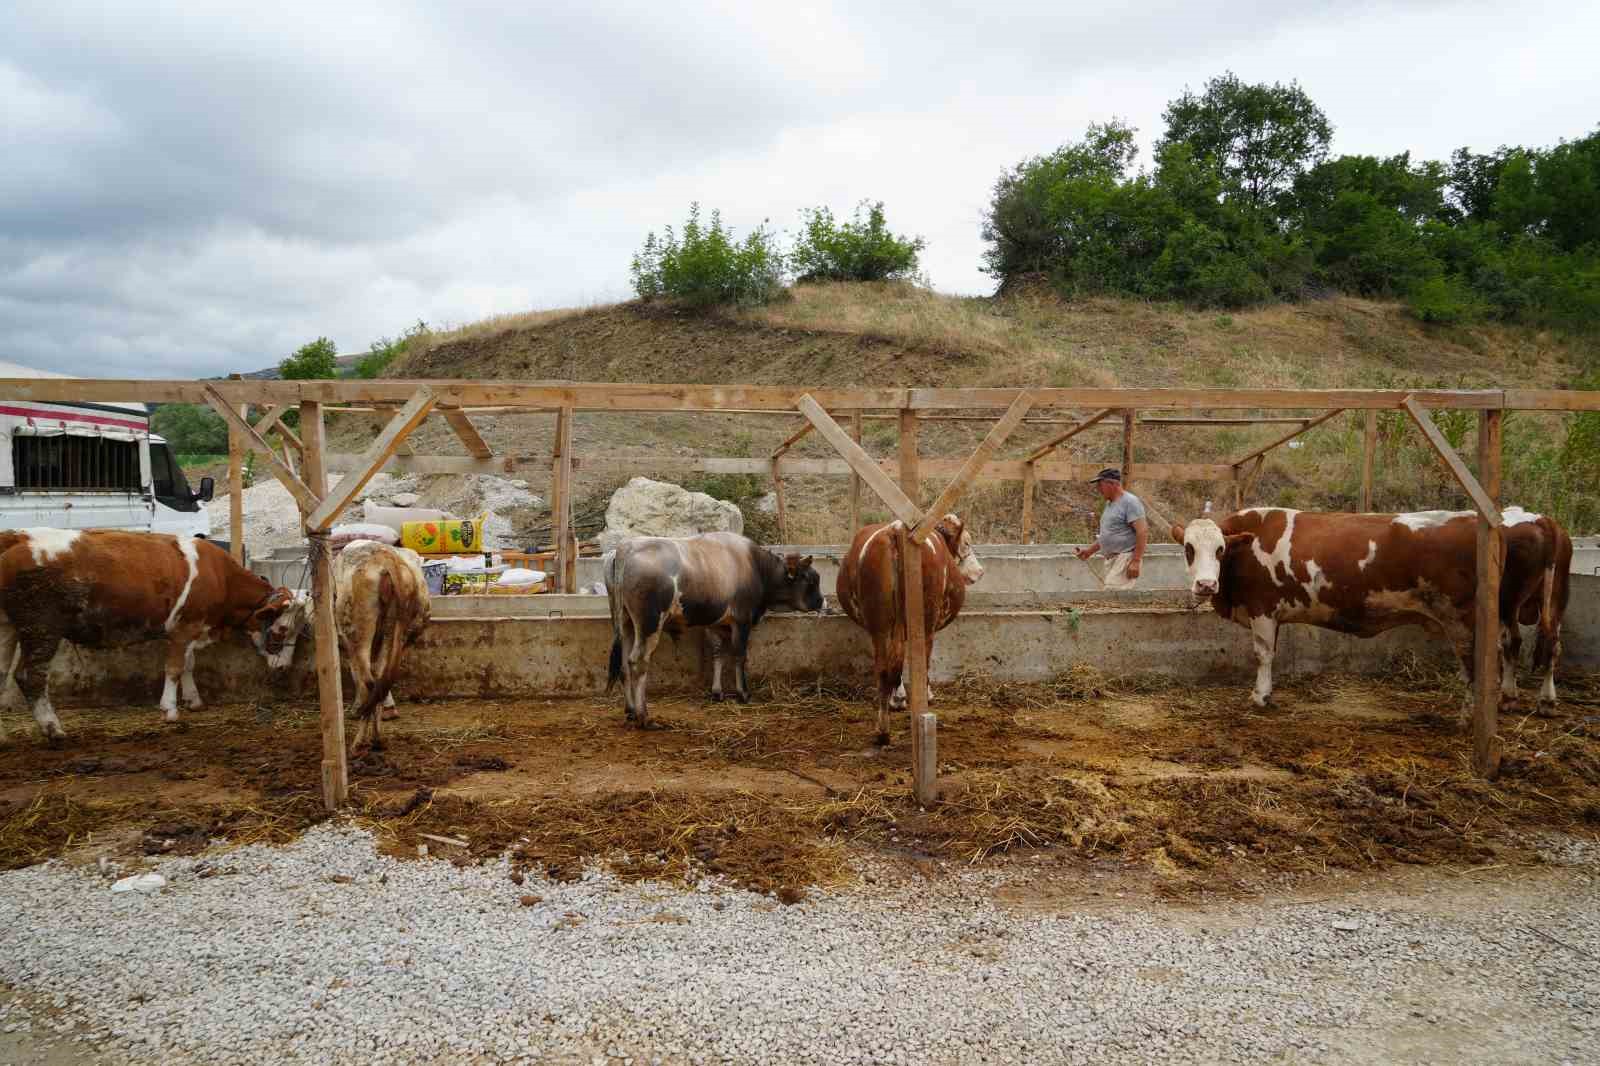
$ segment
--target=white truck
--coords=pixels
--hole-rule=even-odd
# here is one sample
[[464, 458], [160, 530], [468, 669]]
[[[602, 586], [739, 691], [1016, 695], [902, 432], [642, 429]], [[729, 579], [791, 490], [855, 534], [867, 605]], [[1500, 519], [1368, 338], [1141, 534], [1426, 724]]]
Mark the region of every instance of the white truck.
[[[211, 529], [204, 504], [214, 493], [213, 478], [202, 478], [199, 491], [192, 491], [166, 440], [150, 432], [148, 407], [141, 403], [49, 403], [0, 398], [0, 528], [117, 529], [207, 537]], [[62, 375], [0, 362], [0, 378], [66, 378]]]

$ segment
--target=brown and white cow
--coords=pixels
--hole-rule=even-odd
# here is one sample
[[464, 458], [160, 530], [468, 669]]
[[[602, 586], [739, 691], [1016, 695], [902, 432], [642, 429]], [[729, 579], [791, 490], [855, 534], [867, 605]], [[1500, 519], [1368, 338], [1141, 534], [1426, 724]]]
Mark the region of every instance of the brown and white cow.
[[[898, 522], [867, 526], [857, 532], [841, 563], [835, 591], [842, 610], [868, 633], [873, 642], [874, 668], [878, 683], [877, 742], [888, 743], [890, 710], [904, 708], [907, 700], [904, 678], [906, 631], [901, 588], [902, 563], [898, 546], [902, 523]], [[928, 658], [931, 664], [933, 634], [951, 624], [963, 606], [966, 586], [979, 580], [984, 572], [961, 520], [956, 514], [945, 514], [922, 544], [923, 607]]]
[[649, 662], [663, 632], [676, 636], [691, 627], [706, 627], [713, 665], [711, 699], [722, 700], [722, 659], [725, 646], [733, 659], [736, 697], [741, 704], [749, 701], [747, 662], [749, 634], [770, 608], [784, 606], [803, 611], [821, 611], [820, 579], [809, 556], [789, 555], [781, 558], [738, 533], [714, 532], [686, 538], [635, 537], [621, 544], [602, 561], [614, 632], [607, 691], [619, 680], [624, 680], [626, 720], [642, 728], [648, 725], [647, 683]]
[[[1209, 601], [1218, 614], [1250, 629], [1259, 670], [1251, 701], [1266, 706], [1272, 692], [1272, 667], [1279, 625], [1300, 622], [1368, 638], [1401, 625], [1417, 624], [1452, 641], [1468, 681], [1472, 675], [1476, 578], [1476, 517], [1474, 512], [1429, 511], [1404, 514], [1345, 514], [1254, 507], [1216, 521], [1204, 517], [1170, 531], [1184, 546], [1191, 593]], [[1555, 521], [1514, 507], [1503, 512], [1505, 549], [1500, 605], [1503, 693], [1516, 697], [1515, 669], [1521, 644], [1519, 621], [1540, 627], [1533, 663], [1546, 674], [1538, 702], [1555, 704], [1554, 672], [1559, 658], [1561, 621], [1567, 603], [1572, 543]]]
[[132, 532], [31, 529], [0, 532], [0, 662], [10, 662], [17, 648], [16, 681], [42, 732], [53, 744], [65, 736], [49, 697], [49, 668], [62, 640], [87, 648], [117, 647], [157, 639], [167, 640], [164, 685], [160, 705], [168, 722], [178, 721], [178, 688], [190, 709], [202, 706], [193, 676], [194, 653], [230, 631], [246, 630], [273, 670], [289, 665], [304, 616], [304, 594], [276, 588], [232, 559], [227, 552], [204, 539]]
[[353, 714], [363, 720], [352, 747], [360, 747], [370, 734], [370, 748], [382, 749], [377, 719], [396, 717], [392, 692], [402, 652], [421, 634], [431, 616], [431, 598], [424, 579], [420, 557], [413, 550], [360, 539], [344, 546], [334, 558], [335, 619], [341, 647], [355, 683]]

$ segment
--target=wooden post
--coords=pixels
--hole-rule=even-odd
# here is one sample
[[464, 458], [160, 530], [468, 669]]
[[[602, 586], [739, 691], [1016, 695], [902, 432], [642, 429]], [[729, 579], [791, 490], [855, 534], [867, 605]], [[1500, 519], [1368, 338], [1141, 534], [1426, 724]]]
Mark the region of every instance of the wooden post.
[[912, 740], [913, 790], [917, 804], [924, 806], [931, 805], [937, 797], [935, 775], [931, 772], [924, 746], [932, 732], [921, 725], [927, 713], [928, 696], [926, 619], [924, 613], [922, 553], [911, 532], [902, 527], [897, 533], [902, 570], [903, 608], [906, 627], [905, 658], [903, 672], [907, 693], [907, 708]]
[[783, 481], [780, 470], [780, 459], [774, 458], [771, 462], [771, 472], [776, 500], [776, 510], [779, 542], [783, 544], [789, 544], [786, 516], [786, 505]]
[[1373, 483], [1374, 467], [1377, 439], [1377, 411], [1370, 409], [1365, 412], [1365, 430], [1364, 437], [1361, 494], [1361, 512], [1370, 513], [1373, 507]]
[[1034, 398], [1030, 390], [1021, 390], [1004, 415], [991, 429], [974, 453], [965, 460], [955, 476], [944, 488], [917, 525], [915, 534], [919, 540], [930, 533], [934, 524], [945, 514], [952, 512], [988, 460], [1022, 421]]
[[918, 447], [918, 416], [914, 409], [902, 409], [899, 414], [899, 480], [901, 489], [910, 500], [919, 507], [921, 498]]
[[[846, 544], [850, 543], [855, 533], [862, 526], [861, 513], [861, 490], [862, 484], [859, 475], [852, 471], [850, 485], [850, 530], [845, 540]], [[859, 447], [862, 436], [862, 413], [858, 410], [853, 413], [852, 426], [852, 439]]]
[[[324, 806], [329, 810], [336, 810], [348, 801], [348, 774], [345, 749], [341, 674], [333, 598], [333, 562], [323, 534], [314, 534], [310, 545], [314, 615], [314, 635], [323, 749], [321, 776]], [[303, 467], [305, 482], [313, 494], [323, 498], [327, 495], [326, 452], [322, 406], [319, 402], [307, 401], [301, 404], [301, 429], [304, 448]]]
[[1136, 418], [1136, 411], [1132, 409], [1124, 409], [1122, 413], [1123, 423], [1123, 446], [1122, 469], [1123, 484], [1124, 488], [1130, 487], [1133, 480], [1134, 446]]
[[[307, 518], [306, 525], [310, 531], [325, 531], [355, 498], [375, 474], [403, 447], [409, 434], [424, 421], [436, 403], [436, 397], [431, 387], [419, 386], [409, 401], [389, 420], [378, 437], [361, 456], [354, 469], [347, 471], [333, 490], [323, 492], [321, 502]], [[327, 475], [325, 454], [323, 460], [323, 475]]]
[[555, 591], [566, 593], [574, 591], [569, 585], [569, 571], [575, 571], [575, 561], [571, 560], [573, 547], [570, 535], [571, 515], [572, 430], [573, 410], [569, 405], [558, 409], [552, 473], [552, 533], [557, 552], [555, 571]]
[[1026, 462], [1024, 466], [1022, 510], [1022, 527], [1021, 534], [1022, 544], [1033, 544], [1033, 525], [1036, 484], [1036, 470], [1034, 462]]
[[911, 723], [915, 761], [913, 770], [914, 790], [918, 804], [924, 807], [930, 806], [938, 800], [937, 777], [937, 717], [933, 713], [923, 712], [912, 718]]
[[[1499, 603], [1504, 551], [1503, 529], [1480, 515], [1477, 525], [1477, 583], [1475, 608], [1473, 720], [1473, 763], [1475, 771], [1490, 781], [1499, 775], [1503, 748], [1498, 733], [1498, 713], [1501, 696], [1501, 672]], [[1492, 410], [1481, 411], [1478, 442], [1479, 478], [1485, 494], [1498, 506], [1501, 490], [1502, 412]]]
[[229, 553], [235, 561], [243, 565], [245, 560], [244, 553], [243, 460], [245, 448], [241, 434], [230, 425], [229, 430], [228, 471], [229, 501]]

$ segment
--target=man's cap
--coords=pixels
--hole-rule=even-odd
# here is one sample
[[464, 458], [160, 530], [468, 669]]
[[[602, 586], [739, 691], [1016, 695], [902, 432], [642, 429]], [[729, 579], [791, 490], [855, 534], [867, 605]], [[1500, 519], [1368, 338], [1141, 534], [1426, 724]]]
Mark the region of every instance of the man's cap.
[[1102, 481], [1110, 481], [1120, 483], [1122, 480], [1122, 475], [1120, 470], [1116, 468], [1105, 468], [1100, 471], [1098, 475], [1088, 483], [1095, 484]]

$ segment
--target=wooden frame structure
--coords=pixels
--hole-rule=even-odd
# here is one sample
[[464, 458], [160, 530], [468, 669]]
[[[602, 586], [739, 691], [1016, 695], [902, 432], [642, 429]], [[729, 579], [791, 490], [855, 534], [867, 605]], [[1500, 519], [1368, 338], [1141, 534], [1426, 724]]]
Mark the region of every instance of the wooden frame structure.
[[[1479, 516], [1473, 736], [1475, 770], [1491, 778], [1499, 771], [1499, 627], [1497, 610], [1503, 540], [1499, 507], [1502, 411], [1600, 411], [1600, 393], [1545, 390], [1420, 391], [1369, 390], [969, 388], [869, 388], [478, 381], [178, 381], [71, 379], [0, 379], [0, 398], [38, 401], [183, 402], [210, 405], [230, 428], [229, 472], [233, 550], [242, 553], [242, 459], [252, 451], [298, 501], [312, 547], [314, 615], [323, 743], [322, 792], [330, 810], [348, 799], [339, 654], [334, 632], [330, 557], [321, 549], [327, 531], [375, 473], [387, 469], [432, 473], [510, 473], [550, 470], [559, 587], [571, 589], [575, 550], [571, 529], [572, 471], [661, 469], [770, 474], [778, 485], [781, 517], [785, 475], [848, 475], [852, 479], [851, 522], [860, 523], [860, 485], [865, 484], [902, 523], [906, 549], [978, 481], [1021, 480], [1024, 528], [1031, 534], [1032, 494], [1040, 480], [1088, 480], [1098, 466], [1049, 460], [1066, 440], [1097, 425], [1121, 427], [1125, 478], [1141, 480], [1221, 480], [1235, 484], [1237, 504], [1246, 501], [1269, 451], [1347, 411], [1365, 414], [1362, 506], [1370, 507], [1377, 411], [1405, 412], [1471, 500]], [[574, 417], [581, 412], [702, 412], [799, 416], [805, 420], [769, 459], [673, 459], [624, 455], [576, 456], [572, 445]], [[1292, 432], [1230, 464], [1134, 464], [1138, 426], [1296, 425]], [[916, 798], [924, 804], [936, 799], [936, 720], [929, 714], [920, 580], [906, 580], [907, 674]], [[473, 414], [555, 413], [557, 446], [545, 456], [496, 456], [472, 423]], [[917, 453], [918, 424], [940, 420], [994, 422], [978, 449], [962, 460], [926, 459]], [[332, 455], [326, 445], [325, 418], [333, 410], [383, 415], [379, 437], [360, 455]], [[1433, 424], [1431, 410], [1468, 409], [1480, 412], [1476, 478]], [[440, 415], [468, 453], [463, 456], [410, 455], [405, 441], [428, 417]], [[875, 460], [860, 447], [862, 421], [893, 418], [900, 427], [897, 460]], [[1070, 426], [1020, 460], [995, 460], [1000, 445], [1025, 424]], [[814, 431], [840, 456], [835, 460], [795, 459], [786, 455], [796, 442]], [[919, 505], [923, 477], [950, 477], [930, 508]], [[1290, 417], [1198, 415], [1214, 411], [1321, 412]], [[298, 408], [300, 436], [282, 424], [283, 414]], [[251, 404], [266, 410], [254, 427], [247, 419]], [[1145, 417], [1151, 410], [1179, 412], [1178, 417]], [[849, 415], [850, 433], [835, 420], [834, 413]], [[905, 549], [901, 557], [912, 566], [919, 554]], [[345, 474], [330, 488], [331, 469]], [[281, 441], [281, 458], [267, 437]]]

